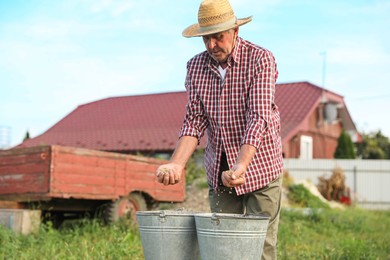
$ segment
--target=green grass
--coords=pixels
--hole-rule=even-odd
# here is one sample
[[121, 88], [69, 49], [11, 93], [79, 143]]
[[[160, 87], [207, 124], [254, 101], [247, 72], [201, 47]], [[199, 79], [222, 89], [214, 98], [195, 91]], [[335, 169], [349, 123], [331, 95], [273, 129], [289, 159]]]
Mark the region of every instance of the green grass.
[[[298, 209], [290, 210], [282, 210], [279, 230], [278, 259], [390, 259], [390, 211], [370, 211], [352, 208], [343, 211], [328, 209], [324, 210], [302, 211]], [[6, 229], [0, 227], [0, 259], [136, 259], [143, 259], [142, 247], [137, 227], [124, 223], [106, 226], [102, 225], [97, 220], [83, 220], [68, 223], [60, 229], [55, 229], [48, 225], [42, 225], [38, 234], [25, 236], [17, 235]]]
[[283, 210], [280, 218], [278, 251], [279, 259], [390, 259], [390, 211], [368, 211], [354, 208], [356, 209], [338, 210], [315, 210], [308, 212], [297, 210]]
[[329, 209], [329, 206], [325, 203], [315, 196], [307, 189], [301, 184], [297, 185], [290, 185], [289, 188], [289, 197], [290, 203], [298, 207], [309, 208], [320, 208]]
[[[339, 210], [331, 209], [301, 185], [289, 185], [289, 196], [295, 208], [287, 209], [282, 209], [280, 220], [278, 239], [278, 259], [381, 259], [390, 259], [390, 211], [370, 211], [352, 207], [345, 210]], [[113, 225], [102, 225], [98, 220], [79, 220], [66, 223], [59, 229], [55, 229], [49, 224], [41, 225], [39, 233], [25, 236], [15, 234], [0, 226], [0, 260], [5, 259], [136, 259], [143, 259], [142, 246], [137, 226], [124, 222]], [[167, 205], [167, 209], [173, 205]]]
[[289, 191], [288, 195], [289, 201], [293, 208], [287, 209], [283, 209], [281, 213], [278, 237], [278, 259], [390, 259], [390, 211], [370, 211], [361, 209], [354, 207], [349, 207], [344, 210], [336, 209], [332, 209], [302, 185], [297, 185], [287, 182], [283, 184]]
[[14, 234], [10, 231], [5, 229], [0, 226], [0, 259], [136, 259], [143, 259], [142, 247], [138, 231], [136, 227], [125, 223], [119, 223], [115, 225], [106, 226], [102, 225], [96, 220], [81, 220], [65, 225], [60, 229], [55, 229], [48, 225], [42, 225], [38, 234], [24, 236]]

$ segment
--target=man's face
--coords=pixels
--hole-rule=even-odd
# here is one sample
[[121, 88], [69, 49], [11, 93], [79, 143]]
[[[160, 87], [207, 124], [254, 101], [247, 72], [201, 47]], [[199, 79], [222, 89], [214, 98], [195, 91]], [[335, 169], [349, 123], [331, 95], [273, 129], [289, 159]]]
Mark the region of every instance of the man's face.
[[234, 46], [236, 36], [237, 36], [238, 32], [238, 28], [234, 28], [236, 29], [231, 29], [226, 31], [210, 35], [203, 36], [203, 40], [205, 45], [208, 52], [214, 59], [220, 63], [224, 63], [226, 62], [228, 57], [232, 51]]

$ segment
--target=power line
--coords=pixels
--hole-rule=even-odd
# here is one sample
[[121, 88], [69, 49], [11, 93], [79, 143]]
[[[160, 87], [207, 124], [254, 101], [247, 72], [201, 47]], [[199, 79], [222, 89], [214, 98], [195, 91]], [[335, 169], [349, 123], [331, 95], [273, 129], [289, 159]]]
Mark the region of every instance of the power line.
[[350, 101], [364, 101], [369, 100], [382, 99], [386, 99], [390, 98], [390, 94], [387, 94], [383, 95], [371, 96], [365, 97], [361, 97], [350, 99]]

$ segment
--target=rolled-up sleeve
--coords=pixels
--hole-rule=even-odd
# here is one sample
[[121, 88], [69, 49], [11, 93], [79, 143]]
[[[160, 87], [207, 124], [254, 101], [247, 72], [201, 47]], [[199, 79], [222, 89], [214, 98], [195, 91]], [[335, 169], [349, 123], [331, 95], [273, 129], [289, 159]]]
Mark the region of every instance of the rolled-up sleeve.
[[254, 80], [249, 92], [248, 107], [246, 114], [246, 131], [241, 143], [242, 144], [249, 144], [259, 149], [262, 143], [268, 127], [272, 119], [272, 104], [274, 103], [275, 85], [278, 74], [274, 57], [269, 51], [264, 51], [254, 66]]

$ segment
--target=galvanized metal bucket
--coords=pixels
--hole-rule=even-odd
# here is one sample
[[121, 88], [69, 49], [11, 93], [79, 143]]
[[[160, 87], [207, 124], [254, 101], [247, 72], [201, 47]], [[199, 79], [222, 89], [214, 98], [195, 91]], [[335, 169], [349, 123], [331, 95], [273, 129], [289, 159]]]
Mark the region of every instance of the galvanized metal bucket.
[[180, 211], [138, 211], [136, 213], [140, 234], [145, 260], [167, 260], [200, 259], [199, 249], [196, 230], [194, 214]]
[[262, 253], [266, 234], [269, 221], [269, 217], [265, 215], [245, 215], [235, 214], [213, 213], [201, 213], [199, 214], [195, 214], [195, 218], [197, 230], [198, 241], [202, 260], [216, 260], [241, 259], [239, 260], [253, 259], [260, 260]]

